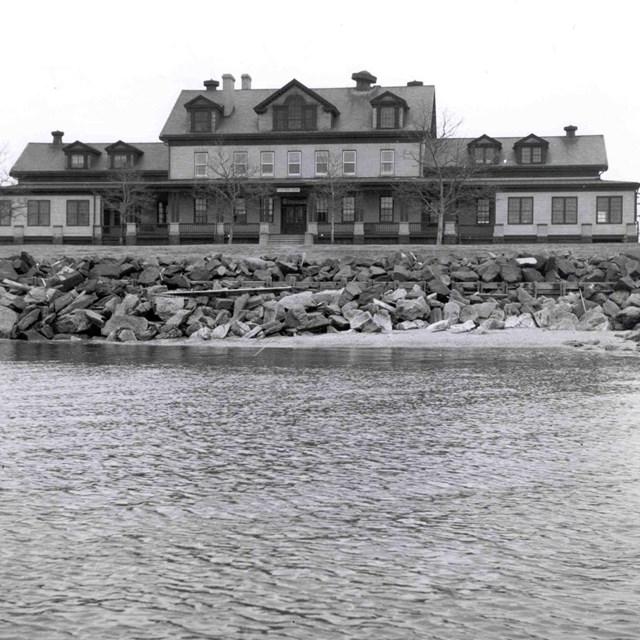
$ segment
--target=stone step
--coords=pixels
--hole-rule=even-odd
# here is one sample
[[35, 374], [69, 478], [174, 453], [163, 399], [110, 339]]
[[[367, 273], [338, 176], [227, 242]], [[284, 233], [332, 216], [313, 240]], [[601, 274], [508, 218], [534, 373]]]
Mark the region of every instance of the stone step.
[[274, 234], [269, 236], [269, 245], [303, 245], [305, 238], [304, 234]]

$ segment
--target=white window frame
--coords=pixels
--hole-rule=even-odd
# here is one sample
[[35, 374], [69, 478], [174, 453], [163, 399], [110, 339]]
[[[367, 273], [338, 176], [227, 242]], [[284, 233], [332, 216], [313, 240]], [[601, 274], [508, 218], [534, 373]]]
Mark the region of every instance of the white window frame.
[[[395, 150], [390, 149], [380, 150], [380, 175], [395, 175]], [[385, 160], [385, 154], [387, 155]]]
[[194, 152], [194, 177], [199, 178], [206, 178], [207, 176], [208, 156], [208, 152]]
[[[262, 176], [274, 176], [275, 164], [275, 153], [272, 151], [261, 151], [260, 161], [261, 173]], [[270, 167], [270, 170], [267, 168]], [[270, 158], [270, 160], [267, 159]]]
[[[287, 151], [287, 172], [288, 176], [301, 176], [302, 172], [301, 167], [301, 151]], [[293, 168], [297, 166], [297, 171]]]
[[233, 172], [235, 176], [247, 176], [248, 170], [248, 152], [240, 150], [233, 152]]
[[[357, 175], [357, 152], [354, 150], [343, 150], [343, 175], [350, 175], [354, 176]], [[347, 171], [347, 166], [353, 165], [353, 171]], [[348, 154], [353, 154], [353, 160], [346, 159], [349, 157]]]
[[324, 150], [316, 150], [315, 155], [315, 176], [327, 176], [329, 172], [329, 152]]

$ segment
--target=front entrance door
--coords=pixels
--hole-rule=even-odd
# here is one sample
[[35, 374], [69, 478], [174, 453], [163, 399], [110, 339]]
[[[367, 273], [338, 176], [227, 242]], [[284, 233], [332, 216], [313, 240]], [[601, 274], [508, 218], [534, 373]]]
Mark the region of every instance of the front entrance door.
[[306, 216], [306, 200], [294, 199], [283, 199], [281, 210], [282, 218], [281, 233], [286, 234], [305, 234], [307, 223]]

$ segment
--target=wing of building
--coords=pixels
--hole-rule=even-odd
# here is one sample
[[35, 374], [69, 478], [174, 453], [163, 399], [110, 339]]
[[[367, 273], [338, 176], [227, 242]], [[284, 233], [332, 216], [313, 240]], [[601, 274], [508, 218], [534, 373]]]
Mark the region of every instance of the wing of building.
[[295, 78], [278, 89], [253, 89], [250, 76], [243, 74], [238, 87], [234, 77], [225, 73], [221, 83], [208, 79], [201, 90], [184, 90], [179, 94], [156, 143], [63, 141], [63, 132], [54, 131], [50, 142], [28, 144], [11, 171], [18, 184], [0, 190], [0, 243], [113, 243], [146, 244], [234, 242], [287, 243], [435, 243], [439, 217], [445, 243], [637, 241], [636, 198], [639, 183], [602, 180], [608, 165], [603, 136], [578, 135], [576, 126], [566, 126], [561, 136], [531, 133], [509, 138], [491, 137], [490, 132], [474, 140], [439, 135], [436, 123], [435, 88], [414, 80], [403, 86], [379, 86], [375, 76], [364, 70], [353, 74], [351, 87], [311, 89]]

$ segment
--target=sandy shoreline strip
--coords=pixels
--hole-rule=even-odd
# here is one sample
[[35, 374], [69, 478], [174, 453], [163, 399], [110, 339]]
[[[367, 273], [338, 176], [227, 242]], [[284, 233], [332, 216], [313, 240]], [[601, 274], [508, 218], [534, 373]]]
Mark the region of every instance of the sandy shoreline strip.
[[349, 331], [332, 334], [302, 335], [293, 337], [275, 336], [256, 340], [230, 337], [222, 340], [181, 339], [175, 340], [156, 340], [139, 344], [149, 344], [222, 348], [238, 347], [247, 348], [318, 349], [351, 348], [384, 348], [437, 349], [445, 348], [466, 349], [488, 348], [495, 349], [541, 348], [586, 349], [633, 352], [640, 354], [634, 342], [623, 340], [625, 332], [603, 331], [556, 331], [523, 328], [482, 332], [454, 333], [449, 331], [431, 332], [424, 329], [386, 333], [364, 333]]

